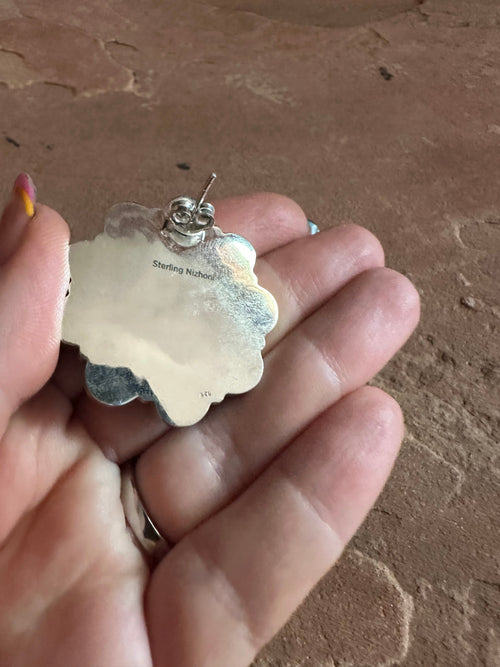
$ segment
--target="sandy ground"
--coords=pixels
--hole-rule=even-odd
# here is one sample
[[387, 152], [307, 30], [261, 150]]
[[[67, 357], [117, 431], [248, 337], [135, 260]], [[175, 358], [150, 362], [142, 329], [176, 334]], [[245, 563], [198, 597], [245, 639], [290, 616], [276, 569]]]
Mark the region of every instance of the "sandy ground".
[[42, 199], [64, 213], [77, 240], [99, 232], [105, 210], [114, 202], [132, 199], [153, 207], [180, 193], [195, 191], [212, 168], [220, 174], [217, 196], [267, 189], [291, 195], [322, 228], [353, 220], [378, 234], [387, 251], [387, 263], [415, 281], [423, 300], [423, 322], [407, 346], [374, 381], [399, 399], [406, 415], [407, 437], [390, 483], [342, 559], [255, 663], [256, 667], [500, 666], [499, 555], [500, 298], [500, 4], [499, 0], [208, 0], [167, 2], [116, 0], [69, 3], [65, 0], [0, 0], [0, 194], [5, 195], [19, 170], [31, 171]]

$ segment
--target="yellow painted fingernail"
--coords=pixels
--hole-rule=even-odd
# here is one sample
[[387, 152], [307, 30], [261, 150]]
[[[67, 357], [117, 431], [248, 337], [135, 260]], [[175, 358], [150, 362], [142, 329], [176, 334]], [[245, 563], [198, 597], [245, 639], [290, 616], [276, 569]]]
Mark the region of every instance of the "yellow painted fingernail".
[[21, 199], [24, 205], [26, 214], [31, 218], [34, 214], [34, 206], [36, 199], [36, 188], [30, 176], [24, 172], [18, 175], [15, 181], [13, 190]]

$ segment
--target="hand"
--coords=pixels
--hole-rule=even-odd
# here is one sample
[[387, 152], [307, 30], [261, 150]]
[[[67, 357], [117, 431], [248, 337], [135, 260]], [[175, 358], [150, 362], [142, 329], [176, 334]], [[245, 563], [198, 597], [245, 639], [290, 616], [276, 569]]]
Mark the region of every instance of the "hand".
[[[182, 429], [168, 429], [150, 404], [136, 402], [121, 408], [109, 408], [90, 399], [82, 389], [82, 366], [73, 350], [59, 347], [62, 311], [69, 276], [67, 262], [68, 227], [57, 213], [41, 205], [30, 219], [18, 187], [0, 222], [0, 665], [16, 667], [245, 667], [280, 627], [322, 575], [334, 563], [379, 494], [396, 457], [404, 426], [397, 402], [378, 389], [364, 386], [402, 345], [418, 321], [418, 295], [406, 278], [384, 267], [381, 245], [368, 231], [349, 224], [310, 237], [303, 212], [287, 198], [265, 194], [227, 200], [217, 205], [217, 225], [250, 239], [259, 254], [256, 270], [260, 283], [275, 295], [280, 309], [279, 323], [267, 340], [264, 378], [255, 390], [214, 407], [199, 425]], [[137, 481], [145, 505], [160, 531], [175, 545], [151, 572], [127, 531], [120, 499], [120, 463], [138, 454]]]

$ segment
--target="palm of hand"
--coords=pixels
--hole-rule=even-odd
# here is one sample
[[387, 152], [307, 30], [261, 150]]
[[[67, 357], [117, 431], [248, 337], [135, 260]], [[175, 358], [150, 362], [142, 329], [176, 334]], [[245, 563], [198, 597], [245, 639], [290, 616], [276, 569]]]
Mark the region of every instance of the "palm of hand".
[[[57, 214], [42, 206], [29, 224], [14, 202], [5, 210], [0, 229], [4, 242], [1, 263], [0, 318], [12, 324], [0, 332], [0, 586], [0, 664], [99, 667], [244, 667], [279, 628], [315, 582], [335, 560], [377, 496], [389, 472], [401, 438], [401, 418], [396, 404], [379, 390], [362, 386], [404, 342], [418, 320], [418, 299], [409, 282], [384, 268], [380, 245], [366, 232], [350, 225], [308, 238], [304, 216], [292, 202], [266, 194], [243, 200], [230, 200], [218, 205], [218, 225], [250, 238], [261, 255], [257, 268], [260, 282], [278, 298], [280, 323], [269, 339], [263, 383], [247, 395], [228, 399], [196, 427], [168, 431], [151, 406], [136, 402], [123, 408], [108, 408], [92, 401], [82, 392], [81, 369], [72, 353], [64, 350], [52, 380], [47, 385], [58, 353], [61, 307], [68, 278], [65, 263], [67, 231]], [[120, 463], [138, 454], [137, 478], [145, 504], [163, 533], [176, 545], [151, 571], [128, 534], [121, 504], [119, 466], [104, 456], [103, 451]]]

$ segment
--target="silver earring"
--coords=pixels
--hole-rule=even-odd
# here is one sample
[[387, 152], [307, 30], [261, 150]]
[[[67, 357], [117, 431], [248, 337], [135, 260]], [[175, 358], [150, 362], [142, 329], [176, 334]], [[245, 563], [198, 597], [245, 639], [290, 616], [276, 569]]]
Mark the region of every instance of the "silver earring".
[[63, 320], [63, 341], [79, 346], [81, 355], [87, 360], [85, 375], [88, 391], [98, 400], [109, 405], [123, 405], [137, 398], [155, 403], [161, 416], [175, 426], [188, 426], [202, 419], [212, 403], [220, 403], [226, 394], [244, 393], [258, 384], [263, 372], [262, 352], [266, 336], [276, 324], [278, 313], [276, 301], [271, 294], [259, 286], [253, 270], [256, 259], [255, 250], [247, 240], [235, 234], [226, 234], [214, 225], [215, 208], [206, 201], [206, 195], [216, 176], [212, 173], [197, 200], [184, 196], [173, 199], [165, 209], [151, 209], [132, 203], [121, 203], [112, 207], [106, 219], [104, 231], [93, 240], [76, 243], [70, 246], [71, 283]]

